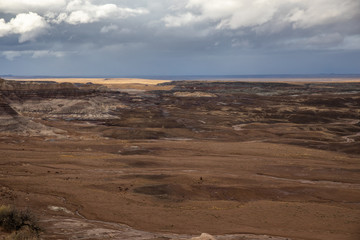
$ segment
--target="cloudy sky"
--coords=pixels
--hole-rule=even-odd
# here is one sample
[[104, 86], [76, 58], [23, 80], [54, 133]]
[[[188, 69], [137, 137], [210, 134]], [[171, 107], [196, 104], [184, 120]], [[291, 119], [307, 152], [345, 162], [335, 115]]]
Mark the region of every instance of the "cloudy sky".
[[356, 73], [360, 73], [360, 0], [158, 0], [0, 0], [0, 74], [29, 75], [110, 75], [114, 76], [137, 75], [198, 75], [273, 74]]

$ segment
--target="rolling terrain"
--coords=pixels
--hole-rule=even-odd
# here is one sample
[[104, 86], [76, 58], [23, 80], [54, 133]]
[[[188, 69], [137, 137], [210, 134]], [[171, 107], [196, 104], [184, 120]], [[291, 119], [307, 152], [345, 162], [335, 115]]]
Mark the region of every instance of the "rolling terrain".
[[279, 239], [334, 239], [355, 240], [360, 238], [360, 81], [342, 82], [284, 82], [194, 81], [145, 81], [79, 80], [63, 81], [49, 80], [13, 81], [0, 79], [0, 203], [31, 209], [38, 218], [43, 230], [42, 239], [188, 239], [206, 232], [218, 239]]

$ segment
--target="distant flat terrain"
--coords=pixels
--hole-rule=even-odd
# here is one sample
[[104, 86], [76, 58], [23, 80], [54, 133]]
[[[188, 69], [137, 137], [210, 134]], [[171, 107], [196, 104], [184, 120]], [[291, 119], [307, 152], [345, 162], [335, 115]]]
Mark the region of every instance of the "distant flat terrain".
[[131, 83], [142, 84], [156, 85], [157, 84], [166, 82], [170, 82], [170, 80], [162, 80], [150, 79], [130, 78], [21, 78], [16, 80], [22, 81], [26, 81], [51, 82], [52, 81], [60, 83], [68, 82], [69, 83], [81, 83], [85, 84], [90, 82], [94, 84], [101, 84], [105, 85], [110, 84], [127, 84]]
[[[249, 78], [229, 78], [231, 77], [223, 78], [219, 77], [207, 79], [196, 79], [196, 75], [192, 78], [186, 79], [186, 77], [182, 80], [193, 81], [208, 81], [215, 82], [220, 81], [231, 82], [235, 81], [242, 82], [294, 82], [292, 83], [301, 82], [299, 83], [310, 82], [308, 83], [315, 82], [360, 82], [360, 77], [309, 77], [278, 78], [269, 77], [265, 78], [247, 77]], [[29, 81], [54, 81], [60, 83], [64, 82], [77, 83], [86, 83], [90, 82], [96, 84], [127, 84], [131, 83], [142, 84], [147, 84], [154, 85], [166, 82], [171, 82], [171, 76], [168, 80], [160, 79], [133, 78], [15, 78], [10, 80]], [[181, 77], [177, 77], [180, 78], [176, 81], [182, 81]]]
[[262, 240], [309, 239], [358, 240], [360, 236], [360, 82], [356, 79], [323, 81], [282, 79], [275, 81], [176, 81], [129, 79], [23, 79], [15, 81], [0, 80], [0, 203], [31, 209], [38, 217], [44, 230], [41, 237], [48, 239], [188, 239], [206, 232], [218, 239]]

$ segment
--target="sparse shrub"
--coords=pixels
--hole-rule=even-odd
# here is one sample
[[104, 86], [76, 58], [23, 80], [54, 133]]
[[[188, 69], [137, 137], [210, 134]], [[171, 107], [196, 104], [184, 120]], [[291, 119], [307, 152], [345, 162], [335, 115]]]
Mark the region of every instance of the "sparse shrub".
[[9, 206], [2, 205], [0, 208], [0, 226], [4, 231], [13, 233], [6, 239], [18, 240], [27, 239], [38, 239], [40, 229], [35, 218], [29, 210], [24, 210], [20, 211], [13, 207]]
[[39, 233], [36, 231], [35, 231], [27, 226], [23, 227], [19, 230], [14, 232], [4, 239], [7, 240], [38, 240], [39, 238]]

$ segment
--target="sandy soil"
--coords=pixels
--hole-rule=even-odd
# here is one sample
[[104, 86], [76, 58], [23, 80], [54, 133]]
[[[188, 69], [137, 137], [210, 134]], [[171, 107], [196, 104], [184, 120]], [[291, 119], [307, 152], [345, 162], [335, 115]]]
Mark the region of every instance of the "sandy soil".
[[[211, 141], [139, 141], [133, 142], [108, 140], [96, 141], [38, 141], [34, 139], [28, 139], [23, 142], [1, 143], [0, 153], [4, 158], [1, 169], [2, 201], [20, 206], [30, 206], [43, 216], [60, 215], [74, 218], [79, 213], [87, 219], [116, 223], [124, 223], [135, 229], [139, 229], [149, 232], [163, 232], [195, 234], [206, 232], [216, 235], [235, 233], [248, 233], [261, 235], [278, 236], [294, 239], [357, 239], [359, 227], [360, 211], [358, 207], [360, 186], [357, 171], [360, 167], [358, 158], [328, 152], [278, 144], [247, 142], [232, 142], [222, 143]], [[59, 239], [60, 233], [52, 238], [51, 232], [44, 235], [45, 239]], [[52, 225], [43, 221], [44, 229], [51, 229]], [[50, 206], [55, 206], [67, 209], [54, 211]], [[129, 153], [122, 155], [125, 149], [130, 149]], [[144, 153], [135, 152], [141, 148]]]

